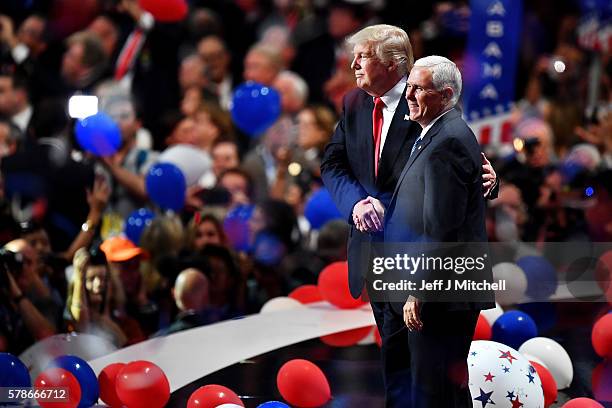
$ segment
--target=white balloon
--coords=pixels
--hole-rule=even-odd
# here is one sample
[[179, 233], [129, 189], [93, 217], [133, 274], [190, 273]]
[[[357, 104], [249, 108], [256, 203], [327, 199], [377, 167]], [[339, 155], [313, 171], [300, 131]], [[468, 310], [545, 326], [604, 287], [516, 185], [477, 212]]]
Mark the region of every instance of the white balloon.
[[512, 407], [512, 402], [517, 402], [526, 408], [544, 408], [544, 397], [540, 379], [535, 369], [524, 356], [514, 349], [503, 344], [491, 341], [472, 341], [467, 361], [469, 374], [469, 384], [472, 401], [474, 408]]
[[499, 316], [501, 316], [504, 312], [499, 303], [496, 302], [496, 307], [493, 309], [483, 310], [479, 313], [484, 316], [487, 321], [490, 324], [491, 328]]
[[239, 405], [230, 403], [226, 403], [226, 404], [219, 405], [214, 408], [244, 408], [244, 406], [243, 405]]
[[187, 186], [191, 186], [196, 184], [202, 178], [210, 177], [212, 173], [212, 159], [208, 153], [194, 146], [186, 144], [178, 144], [168, 148], [161, 153], [158, 158], [158, 162], [167, 162], [176, 165], [184, 174]]
[[550, 338], [540, 337], [536, 337], [528, 340], [519, 347], [519, 352], [530, 355], [539, 359], [544, 363], [543, 365], [549, 370], [556, 382], [558, 390], [564, 389], [570, 386], [573, 378], [573, 368], [571, 360], [565, 349], [558, 343]]
[[57, 357], [64, 355], [73, 355], [81, 358], [86, 361], [92, 360], [110, 354], [118, 349], [108, 339], [91, 334], [71, 332], [71, 333], [53, 335], [37, 342], [22, 353], [19, 358], [29, 369], [31, 378], [34, 380], [43, 370], [47, 368], [48, 364]]
[[494, 281], [503, 280], [506, 282], [505, 290], [500, 290], [495, 292], [495, 299], [502, 305], [509, 305], [519, 303], [523, 300], [528, 284], [527, 278], [523, 270], [516, 264], [509, 262], [502, 262], [494, 266], [492, 270]]
[[267, 313], [301, 308], [305, 306], [298, 301], [292, 298], [286, 297], [277, 297], [267, 301], [261, 308], [260, 313]]

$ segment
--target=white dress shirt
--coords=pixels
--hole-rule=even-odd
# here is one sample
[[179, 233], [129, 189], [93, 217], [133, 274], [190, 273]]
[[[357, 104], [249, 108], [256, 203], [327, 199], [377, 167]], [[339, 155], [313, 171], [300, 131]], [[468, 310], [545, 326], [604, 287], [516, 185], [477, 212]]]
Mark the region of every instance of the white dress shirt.
[[385, 105], [383, 109], [383, 125], [381, 135], [379, 158], [382, 153], [387, 136], [393, 117], [401, 99], [404, 95], [404, 91], [407, 80], [407, 76], [403, 76], [388, 92], [381, 97], [381, 99]]

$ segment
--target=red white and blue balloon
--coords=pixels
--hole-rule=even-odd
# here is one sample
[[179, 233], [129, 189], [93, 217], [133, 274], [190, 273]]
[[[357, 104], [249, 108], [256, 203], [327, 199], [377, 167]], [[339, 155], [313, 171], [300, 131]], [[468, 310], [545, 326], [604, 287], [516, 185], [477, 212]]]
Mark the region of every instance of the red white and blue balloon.
[[540, 379], [535, 369], [524, 356], [514, 349], [503, 344], [491, 341], [472, 341], [467, 361], [469, 373], [469, 385], [474, 408], [544, 408], [544, 397]]

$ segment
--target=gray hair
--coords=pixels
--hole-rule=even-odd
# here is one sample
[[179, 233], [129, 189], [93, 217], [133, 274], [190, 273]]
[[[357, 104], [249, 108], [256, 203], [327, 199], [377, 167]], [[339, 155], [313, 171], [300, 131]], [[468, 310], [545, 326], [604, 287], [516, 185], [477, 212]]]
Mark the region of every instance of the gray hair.
[[255, 44], [249, 49], [247, 54], [254, 53], [259, 54], [265, 57], [273, 68], [275, 71], [280, 72], [283, 68], [284, 64], [282, 59], [281, 52], [278, 48], [269, 44], [260, 42]]
[[411, 70], [414, 59], [412, 49], [408, 35], [403, 29], [395, 26], [383, 24], [367, 26], [347, 39], [347, 44], [351, 49], [360, 44], [370, 44], [379, 60], [384, 64], [390, 62], [394, 62], [398, 68], [399, 75], [405, 75]]
[[460, 72], [455, 63], [445, 57], [433, 55], [418, 59], [414, 64], [414, 67], [428, 68], [432, 75], [432, 81], [436, 90], [440, 91], [449, 86], [453, 92], [453, 96], [449, 103], [449, 107], [454, 107], [460, 98], [462, 87], [462, 77]]
[[308, 84], [306, 82], [301, 76], [296, 73], [292, 71], [286, 70], [282, 70], [278, 75], [275, 81], [284, 80], [288, 81], [292, 85], [294, 96], [300, 100], [303, 104], [307, 101], [309, 92]]

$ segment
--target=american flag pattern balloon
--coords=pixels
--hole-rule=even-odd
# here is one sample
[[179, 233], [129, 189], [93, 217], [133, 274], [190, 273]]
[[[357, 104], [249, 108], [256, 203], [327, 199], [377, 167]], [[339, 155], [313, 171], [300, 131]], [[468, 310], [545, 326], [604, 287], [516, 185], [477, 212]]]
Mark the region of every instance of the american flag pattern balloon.
[[469, 375], [469, 385], [474, 408], [544, 408], [544, 397], [540, 379], [535, 369], [524, 356], [514, 349], [503, 344], [491, 341], [473, 341], [470, 350], [467, 360]]

